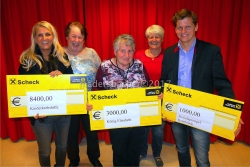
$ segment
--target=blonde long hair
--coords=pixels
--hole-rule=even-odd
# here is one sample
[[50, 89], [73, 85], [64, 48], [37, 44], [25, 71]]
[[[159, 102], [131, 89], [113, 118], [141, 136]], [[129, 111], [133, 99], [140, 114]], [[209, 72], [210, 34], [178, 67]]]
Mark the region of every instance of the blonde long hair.
[[36, 42], [35, 44], [36, 29], [39, 27], [44, 27], [46, 28], [52, 33], [53, 39], [54, 50], [53, 51], [52, 56], [57, 57], [61, 63], [62, 62], [67, 68], [70, 65], [69, 60], [68, 62], [65, 58], [65, 54], [64, 50], [60, 44], [58, 40], [58, 36], [56, 31], [53, 25], [46, 21], [40, 21], [34, 25], [32, 29], [31, 40], [31, 46], [21, 54], [20, 58], [20, 62], [27, 71], [29, 71], [29, 69], [37, 63], [40, 67], [41, 70], [42, 68], [42, 62], [41, 64], [42, 59], [39, 54], [38, 56], [35, 52]]

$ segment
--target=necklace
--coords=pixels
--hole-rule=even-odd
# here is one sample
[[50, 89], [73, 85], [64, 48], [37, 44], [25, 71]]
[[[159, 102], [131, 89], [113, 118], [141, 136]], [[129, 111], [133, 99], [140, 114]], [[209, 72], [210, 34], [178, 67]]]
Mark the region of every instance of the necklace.
[[[128, 72], [124, 72], [126, 71], [120, 68], [119, 67], [117, 63], [117, 57], [116, 59], [116, 63], [118, 70], [118, 74], [123, 78], [123, 82], [126, 82], [127, 80], [127, 76], [129, 72], [130, 67], [130, 63], [128, 68], [127, 71]], [[124, 73], [123, 75], [121, 72], [121, 71]], [[125, 76], [125, 74], [126, 74], [126, 75]]]
[[159, 51], [156, 55], [156, 56], [153, 54], [152, 53], [150, 50], [151, 49], [147, 49], [145, 53], [147, 57], [151, 58], [153, 61], [158, 55], [159, 57], [159, 55], [161, 52], [161, 47]]

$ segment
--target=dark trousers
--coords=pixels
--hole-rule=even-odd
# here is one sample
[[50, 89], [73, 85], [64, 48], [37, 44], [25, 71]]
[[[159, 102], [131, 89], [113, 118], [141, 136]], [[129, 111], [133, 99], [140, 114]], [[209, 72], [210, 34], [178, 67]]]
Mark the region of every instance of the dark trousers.
[[88, 114], [84, 114], [82, 115], [72, 115], [70, 124], [68, 136], [67, 149], [68, 159], [70, 160], [70, 164], [78, 166], [77, 165], [79, 164], [80, 160], [79, 151], [79, 147], [78, 138], [80, 126], [80, 121], [81, 121], [83, 129], [86, 135], [87, 145], [87, 154], [90, 162], [92, 162], [92, 163], [98, 160], [100, 156], [100, 153], [99, 144], [97, 131], [91, 131], [90, 128], [90, 123], [89, 116]]
[[111, 129], [109, 130], [110, 134], [111, 144], [112, 142], [113, 156], [113, 164], [115, 167], [118, 166], [139, 166], [142, 138], [145, 130], [144, 127], [135, 127], [133, 128], [127, 128]]

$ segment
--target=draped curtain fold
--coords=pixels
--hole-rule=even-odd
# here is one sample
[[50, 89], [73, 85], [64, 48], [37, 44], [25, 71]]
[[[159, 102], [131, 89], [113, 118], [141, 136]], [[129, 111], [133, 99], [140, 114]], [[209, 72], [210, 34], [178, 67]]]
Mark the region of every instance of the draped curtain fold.
[[[250, 122], [246, 119], [250, 117], [249, 109], [250, 111], [250, 60], [248, 57], [247, 41], [250, 37], [249, 31], [250, 27], [250, 23], [248, 19], [248, 8], [250, 5], [250, 0], [234, 0], [230, 1], [226, 0], [155, 0], [95, 0], [38, 0], [34, 1], [26, 0], [11, 0], [7, 1], [1, 1], [1, 69], [1, 112], [0, 116], [1, 122], [1, 138], [5, 138], [10, 137], [11, 141], [16, 141], [21, 138], [28, 140], [35, 140], [28, 118], [8, 118], [8, 114], [6, 84], [6, 75], [11, 74], [17, 74], [19, 63], [19, 57], [23, 50], [27, 49], [30, 45], [30, 37], [32, 26], [37, 22], [43, 20], [49, 21], [56, 27], [61, 45], [66, 45], [64, 33], [64, 29], [68, 22], [75, 20], [85, 22], [89, 34], [86, 43], [87, 46], [95, 49], [102, 60], [109, 59], [114, 56], [113, 51], [113, 39], [120, 34], [125, 33], [131, 34], [135, 38], [136, 44], [136, 50], [146, 49], [148, 46], [145, 36], [145, 31], [147, 27], [153, 24], [161, 25], [165, 30], [165, 35], [163, 44], [163, 48], [170, 46], [178, 41], [171, 22], [171, 18], [174, 13], [182, 8], [186, 8], [195, 12], [198, 16], [198, 27], [197, 38], [219, 45], [222, 53], [226, 72], [232, 83], [237, 100], [245, 101], [242, 116], [245, 123], [240, 134], [236, 139], [250, 144]], [[164, 142], [174, 143], [170, 124], [166, 122], [164, 137]], [[98, 132], [100, 140], [105, 140], [106, 143], [110, 143], [108, 130]], [[217, 136], [211, 135], [211, 142], [216, 141]], [[84, 137], [83, 132], [80, 137]]]
[[11, 137], [9, 138], [13, 141], [16, 141], [21, 138], [24, 138], [26, 140], [34, 140], [35, 136], [30, 125], [30, 121], [26, 118], [8, 118], [7, 92], [6, 89], [6, 75], [13, 75], [18, 73], [19, 62], [19, 58], [22, 52], [29, 47], [31, 43], [30, 41], [32, 28], [34, 24], [40, 21], [44, 20], [49, 22], [54, 25], [57, 31], [60, 43], [62, 44], [62, 46], [66, 45], [66, 40], [64, 36], [64, 28], [66, 27], [67, 23], [73, 20], [84, 22], [84, 1], [66, 0], [21, 0], [9, 0], [7, 1], [1, 1], [1, 71], [1, 112], [0, 116], [1, 122], [1, 138]]
[[[198, 16], [198, 27], [197, 38], [219, 45], [222, 53], [226, 72], [233, 85], [233, 87], [237, 99], [245, 102], [242, 117], [245, 123], [242, 127], [242, 131], [236, 139], [250, 143], [250, 123], [246, 120], [249, 116], [250, 102], [249, 97], [250, 92], [249, 88], [250, 80], [250, 59], [247, 58], [247, 40], [250, 36], [248, 32], [250, 25], [247, 16], [250, 0], [235, 0], [231, 1], [223, 0], [143, 0], [93, 0], [85, 2], [86, 18], [85, 22], [89, 32], [87, 45], [94, 48], [100, 56], [102, 60], [108, 59], [114, 57], [112, 43], [116, 36], [125, 33], [131, 34], [135, 38], [136, 44], [136, 50], [148, 49], [148, 45], [145, 36], [145, 31], [147, 27], [153, 24], [161, 25], [165, 31], [165, 35], [163, 44], [163, 48], [170, 46], [178, 41], [171, 20], [174, 13], [182, 8], [186, 8], [195, 12]], [[174, 143], [170, 124], [166, 123], [164, 132], [164, 142]], [[211, 142], [215, 142], [217, 138], [215, 135], [211, 135]], [[103, 132], [105, 137], [108, 133]], [[152, 142], [150, 137], [149, 142]]]

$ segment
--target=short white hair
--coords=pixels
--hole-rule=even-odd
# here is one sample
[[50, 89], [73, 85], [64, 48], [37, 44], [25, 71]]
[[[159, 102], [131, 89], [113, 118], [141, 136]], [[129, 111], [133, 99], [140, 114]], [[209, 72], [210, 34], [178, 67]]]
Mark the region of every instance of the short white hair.
[[145, 36], [148, 38], [150, 34], [157, 34], [158, 35], [162, 38], [164, 38], [164, 30], [161, 26], [157, 25], [152, 25], [148, 27], [145, 32]]
[[120, 43], [123, 43], [127, 46], [131, 46], [134, 52], [135, 50], [135, 42], [133, 36], [132, 36], [128, 34], [123, 34], [121, 35], [120, 35], [117, 37], [116, 38], [114, 41], [113, 46], [114, 46], [114, 50], [117, 51], [119, 48]]

